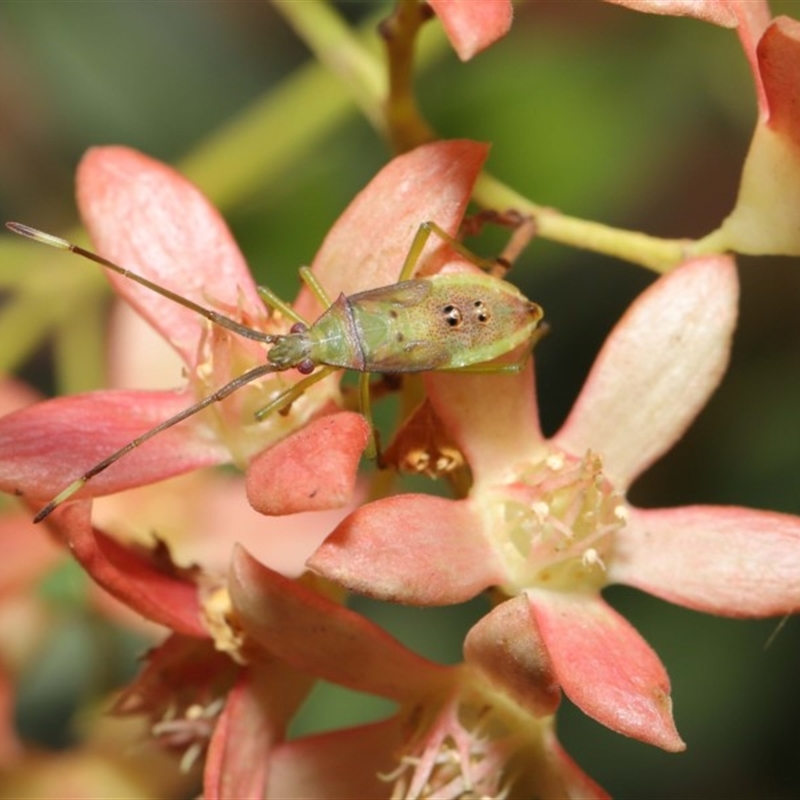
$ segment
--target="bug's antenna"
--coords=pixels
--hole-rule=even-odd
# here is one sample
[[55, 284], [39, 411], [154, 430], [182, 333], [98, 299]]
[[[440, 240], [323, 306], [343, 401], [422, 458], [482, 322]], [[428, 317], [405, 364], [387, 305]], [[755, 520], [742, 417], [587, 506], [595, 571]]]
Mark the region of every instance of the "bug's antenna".
[[132, 440], [114, 453], [92, 467], [63, 490], [40, 510], [33, 519], [33, 523], [39, 523], [52, 513], [56, 508], [75, 494], [92, 478], [105, 470], [117, 461], [155, 436], [209, 406], [222, 400], [234, 392], [264, 375], [280, 371], [280, 367], [271, 363], [265, 363], [247, 371], [197, 403], [183, 410]]
[[275, 343], [280, 337], [252, 329], [228, 317], [194, 302], [129, 270], [118, 265], [89, 250], [61, 238], [18, 222], [8, 221], [5, 226], [12, 232], [37, 242], [74, 253], [79, 256], [92, 261], [123, 276], [176, 303], [190, 309], [213, 323], [244, 337], [269, 344]]

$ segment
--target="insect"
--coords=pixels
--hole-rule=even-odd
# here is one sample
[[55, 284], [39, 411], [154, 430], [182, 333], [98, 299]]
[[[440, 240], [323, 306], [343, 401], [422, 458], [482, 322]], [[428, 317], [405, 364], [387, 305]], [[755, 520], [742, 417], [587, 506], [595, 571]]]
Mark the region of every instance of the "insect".
[[[288, 334], [269, 334], [244, 326], [233, 319], [198, 304], [73, 243], [15, 221], [5, 225], [15, 233], [38, 242], [75, 253], [121, 275], [193, 311], [210, 321], [239, 335], [269, 345], [265, 362], [241, 374], [202, 400], [155, 426], [95, 465], [70, 484], [37, 513], [33, 522], [40, 522], [83, 487], [92, 478], [153, 437], [265, 375], [296, 368], [305, 377], [254, 413], [259, 422], [276, 410], [285, 409], [311, 385], [338, 369], [351, 369], [360, 372], [359, 390], [362, 412], [369, 418], [369, 374], [435, 371], [509, 372], [521, 369], [541, 331], [542, 309], [509, 283], [484, 273], [439, 274], [415, 279], [410, 277], [432, 232], [469, 260], [488, 271], [499, 263], [476, 256], [432, 221], [420, 225], [396, 283], [338, 298], [332, 303], [310, 270], [301, 267], [300, 276], [327, 310], [311, 325], [264, 286], [258, 290], [266, 305], [295, 320]], [[510, 364], [493, 361], [525, 345], [523, 356]]]

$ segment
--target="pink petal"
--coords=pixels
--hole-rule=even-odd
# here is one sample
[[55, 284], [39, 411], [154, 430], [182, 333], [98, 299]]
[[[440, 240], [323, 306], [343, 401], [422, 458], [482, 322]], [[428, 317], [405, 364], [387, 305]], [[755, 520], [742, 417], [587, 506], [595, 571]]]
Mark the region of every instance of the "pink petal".
[[[396, 283], [415, 234], [421, 223], [432, 220], [451, 233], [456, 232], [469, 200], [473, 186], [488, 152], [487, 145], [465, 140], [453, 140], [427, 144], [395, 158], [385, 166], [355, 198], [330, 230], [313, 262], [313, 271], [332, 300], [342, 292], [348, 295], [363, 290]], [[308, 292], [304, 292], [296, 305], [301, 313], [312, 320], [321, 311]], [[420, 265], [434, 253], [442, 253], [444, 248], [437, 236], [432, 236]]]
[[269, 720], [260, 713], [261, 707], [251, 695], [247, 675], [243, 675], [229, 693], [225, 708], [219, 718], [210, 743], [205, 765], [203, 787], [203, 797], [209, 800], [223, 800], [234, 797], [243, 800], [259, 800], [263, 798], [269, 771], [270, 749], [274, 739]]
[[[24, 496], [30, 501], [49, 500], [83, 473], [147, 430], [191, 404], [194, 398], [188, 393], [104, 391], [54, 399], [40, 403], [0, 419], [0, 490]], [[230, 457], [226, 449], [208, 437], [198, 435], [196, 424], [181, 424], [158, 435], [91, 480], [78, 496], [101, 495], [152, 482], [195, 469], [227, 461]]]
[[496, 684], [513, 696], [514, 701], [531, 712], [534, 716], [541, 717], [555, 713], [561, 698], [560, 688], [546, 649], [532, 633], [533, 629], [529, 599], [524, 595], [519, 595], [500, 604], [478, 622], [469, 632], [464, 642], [464, 655], [467, 662], [477, 666]]
[[378, 627], [359, 615], [259, 564], [238, 546], [233, 555], [230, 577], [230, 593], [237, 614], [245, 631], [270, 653], [307, 673], [350, 688], [400, 700], [414, 693], [424, 692], [442, 673], [443, 668], [426, 661], [404, 647]]
[[800, 517], [736, 507], [690, 506], [670, 509], [648, 510], [631, 509], [628, 526], [617, 535], [614, 558], [609, 567], [609, 579], [634, 586], [671, 602], [709, 613], [738, 617], [762, 617], [796, 612], [800, 605]]
[[211, 800], [245, 799], [262, 800], [271, 771], [274, 746], [285, 738], [288, 722], [306, 696], [310, 687], [310, 680], [278, 664], [266, 662], [261, 658], [258, 665], [244, 671], [228, 695], [225, 707], [220, 716], [209, 746], [204, 775], [204, 799]]
[[597, 596], [528, 590], [531, 610], [537, 627], [562, 687], [570, 699], [588, 715], [614, 731], [673, 752], [683, 750], [685, 746], [676, 731], [672, 717], [669, 680], [663, 666], [657, 656], [630, 624]]
[[305, 800], [312, 797], [321, 800], [361, 800], [365, 798], [389, 798], [392, 783], [380, 777], [391, 773], [397, 764], [393, 755], [403, 745], [403, 731], [397, 719], [393, 718], [384, 722], [302, 738], [282, 745], [276, 751], [271, 764], [270, 778], [266, 795], [267, 800]]
[[75, 557], [93, 579], [111, 594], [149, 620], [191, 637], [208, 638], [208, 634], [202, 623], [196, 583], [169, 571], [165, 564], [157, 562], [158, 555], [147, 558], [126, 547], [100, 531], [92, 528], [90, 518], [90, 503], [73, 503], [55, 512], [50, 518]]
[[251, 463], [247, 472], [247, 497], [255, 510], [268, 515], [285, 515], [308, 511], [318, 511], [343, 507], [352, 499], [360, 459], [370, 434], [370, 428], [363, 416], [352, 412], [342, 412], [325, 416], [310, 423], [300, 430], [259, 455]]
[[462, 61], [467, 61], [505, 35], [511, 27], [513, 9], [510, 0], [471, 0], [467, 3], [462, 0], [430, 0], [429, 4], [439, 18], [451, 43]]
[[[218, 310], [235, 309], [241, 305], [246, 313], [257, 317], [265, 314], [246, 264], [223, 219], [197, 188], [173, 169], [132, 149], [121, 147], [102, 147], [89, 150], [79, 165], [77, 176], [77, 196], [81, 214], [99, 254], [202, 305], [213, 304]], [[195, 313], [118, 275], [109, 275], [112, 284], [180, 353], [187, 364], [194, 364], [198, 341], [207, 323]]]
[[475, 482], [480, 483], [482, 479], [492, 480], [503, 474], [516, 462], [536, 460], [544, 441], [539, 426], [533, 376], [533, 366], [531, 362], [520, 374], [431, 373], [424, 376], [429, 398], [439, 417], [462, 450], [472, 469]]
[[453, 501], [431, 496], [410, 494], [391, 497], [365, 505], [346, 518], [308, 561], [309, 568], [352, 591], [388, 601], [422, 605], [447, 605], [466, 601], [490, 586], [502, 583], [505, 578], [504, 565], [484, 535], [480, 516], [467, 501]]
[[164, 338], [129, 304], [120, 299], [113, 304], [105, 337], [106, 341], [108, 388], [136, 390], [174, 390], [185, 371], [185, 366], [180, 356]]
[[659, 280], [637, 298], [611, 332], [595, 362], [571, 414], [554, 439], [554, 444], [580, 457], [589, 449], [601, 455], [608, 476], [621, 488], [626, 488], [633, 479], [674, 444], [694, 419], [720, 381], [728, 362], [731, 339], [737, 316], [738, 280], [733, 260], [722, 256], [692, 259]]
[[691, 16], [718, 25], [731, 28], [736, 27], [739, 23], [739, 13], [737, 7], [746, 5], [767, 7], [765, 0], [606, 0], [615, 4], [646, 13], [680, 16]]
[[770, 128], [786, 136], [796, 148], [800, 147], [800, 112], [797, 106], [797, 88], [800, 83], [800, 21], [786, 17], [779, 17], [774, 20], [758, 43], [757, 54], [760, 74], [762, 78], [768, 112], [768, 123]]

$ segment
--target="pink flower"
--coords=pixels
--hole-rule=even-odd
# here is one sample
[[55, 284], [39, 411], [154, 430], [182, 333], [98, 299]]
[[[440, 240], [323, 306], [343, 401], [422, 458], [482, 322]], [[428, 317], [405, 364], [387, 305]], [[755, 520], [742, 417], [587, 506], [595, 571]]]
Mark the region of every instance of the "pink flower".
[[373, 693], [397, 702], [397, 714], [381, 722], [278, 744], [272, 752], [267, 797], [419, 797], [456, 798], [465, 796], [606, 797], [605, 793], [578, 768], [561, 748], [554, 734], [552, 713], [558, 700], [551, 687], [541, 680], [520, 695], [494, 683], [481, 669], [465, 664], [445, 667], [428, 661], [411, 652], [366, 619], [297, 583], [282, 578], [240, 550], [233, 561], [230, 582], [231, 601], [240, 625], [250, 639], [279, 660], [300, 671], [358, 691]]
[[[116, 713], [148, 716], [152, 736], [165, 748], [181, 755], [184, 769], [203, 762], [204, 798], [277, 798], [289, 796], [338, 797], [418, 796], [423, 787], [434, 788], [436, 797], [458, 797], [470, 790], [494, 796], [506, 792], [547, 797], [605, 797], [605, 793], [586, 776], [561, 748], [555, 736], [552, 715], [558, 703], [557, 688], [546, 679], [526, 682], [521, 688], [498, 686], [480, 665], [447, 667], [431, 663], [406, 649], [373, 624], [321, 594], [262, 565], [240, 547], [235, 549], [228, 577], [220, 579], [196, 569], [178, 569], [161, 548], [150, 552], [120, 545], [89, 523], [89, 503], [76, 501], [51, 520], [91, 576], [129, 606], [174, 633], [148, 655], [144, 669], [116, 702]], [[317, 678], [398, 702], [398, 712], [382, 722], [289, 741], [287, 727]], [[319, 592], [332, 592], [320, 582]]]
[[701, 506], [651, 510], [633, 508], [624, 497], [633, 480], [681, 436], [723, 376], [736, 318], [738, 285], [733, 262], [724, 256], [690, 261], [661, 279], [636, 300], [608, 338], [567, 421], [553, 438], [544, 439], [539, 427], [530, 369], [518, 376], [426, 375], [431, 406], [469, 463], [475, 481], [466, 499], [455, 501], [423, 495], [399, 495], [364, 506], [346, 519], [308, 562], [312, 569], [352, 590], [391, 601], [427, 605], [459, 603], [492, 586], [505, 599], [468, 634], [465, 657], [508, 686], [540, 685], [545, 674], [588, 714], [616, 731], [673, 751], [684, 748], [672, 721], [669, 680], [660, 660], [631, 625], [604, 602], [599, 591], [610, 583], [624, 583], [693, 609], [736, 617], [784, 614], [800, 605], [800, 518], [742, 508]]
[[[351, 413], [328, 414], [341, 399], [336, 375], [319, 382], [292, 404], [290, 412], [255, 422], [254, 412], [301, 376], [295, 370], [267, 376], [142, 445], [88, 483], [79, 496], [106, 494], [153, 482], [198, 468], [232, 461], [249, 469], [248, 497], [256, 508], [273, 514], [342, 506], [348, 500], [368, 431], [365, 420]], [[172, 345], [183, 361], [189, 384], [176, 391], [107, 390], [52, 400], [0, 419], [0, 489], [23, 496], [29, 503], [47, 501], [93, 465], [153, 426], [195, 402], [248, 369], [264, 362], [263, 346], [211, 325], [188, 309], [115, 274], [108, 276], [114, 287]], [[257, 330], [286, 333], [290, 323], [264, 309], [246, 265], [221, 217], [192, 185], [170, 168], [124, 147], [90, 150], [78, 169], [78, 202], [99, 253], [200, 304], [209, 306]], [[395, 282], [418, 224], [430, 218], [452, 232], [456, 231], [487, 148], [466, 140], [427, 145], [392, 161], [354, 201], [328, 235], [312, 267], [330, 297]], [[321, 312], [309, 291], [302, 291], [295, 308], [312, 320]], [[279, 443], [282, 468], [273, 469], [268, 450]], [[437, 241], [425, 252], [434, 255], [444, 248]], [[309, 425], [305, 438], [290, 435]], [[258, 455], [268, 459], [259, 469]]]
[[734, 28], [748, 20], [755, 24], [757, 19], [761, 19], [765, 26], [769, 18], [769, 8], [766, 0], [606, 0], [609, 2], [646, 13], [680, 16], [690, 16], [725, 27]]

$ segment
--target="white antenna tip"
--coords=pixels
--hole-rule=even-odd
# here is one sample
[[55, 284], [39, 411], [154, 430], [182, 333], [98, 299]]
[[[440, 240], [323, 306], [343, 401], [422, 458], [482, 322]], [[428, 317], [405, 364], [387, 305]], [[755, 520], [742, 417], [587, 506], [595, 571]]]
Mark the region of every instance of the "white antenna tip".
[[61, 249], [69, 250], [71, 247], [70, 243], [63, 239], [18, 222], [9, 221], [5, 223], [8, 229], [17, 234], [41, 243], [46, 244]]

